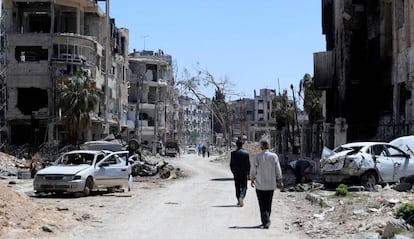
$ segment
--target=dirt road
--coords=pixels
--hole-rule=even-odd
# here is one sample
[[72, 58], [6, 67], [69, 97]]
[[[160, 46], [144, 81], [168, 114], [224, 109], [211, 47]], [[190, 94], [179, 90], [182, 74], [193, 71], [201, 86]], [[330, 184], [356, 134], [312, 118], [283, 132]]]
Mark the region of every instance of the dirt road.
[[292, 229], [292, 219], [285, 200], [280, 199], [280, 192], [275, 192], [272, 217], [272, 226], [268, 229], [257, 228], [260, 223], [258, 204], [254, 190], [249, 186], [244, 208], [236, 206], [236, 199], [234, 195], [233, 181], [227, 163], [212, 162], [208, 159], [195, 155], [185, 155], [172, 160], [171, 164], [185, 172], [189, 176], [173, 182], [165, 183], [163, 187], [147, 189], [140, 187], [140, 183], [134, 183], [133, 191], [115, 196], [97, 196], [66, 199], [35, 199], [38, 203], [49, 205], [57, 203], [61, 208], [68, 208], [68, 213], [77, 214], [80, 220], [85, 220], [81, 225], [53, 238], [64, 238], [69, 239], [90, 238], [108, 239], [123, 238], [167, 238], [171, 239], [200, 238], [228, 239], [233, 238], [309, 238], [304, 234]]
[[[317, 188], [311, 192], [292, 190], [283, 193], [276, 191], [274, 198], [271, 229], [259, 229], [259, 212], [255, 191], [249, 186], [244, 208], [236, 207], [232, 176], [229, 169], [228, 161], [224, 155], [217, 160], [208, 159], [192, 154], [169, 160], [173, 175], [178, 175], [178, 180], [173, 177], [166, 179], [159, 178], [162, 174], [150, 177], [135, 177], [132, 192], [95, 192], [89, 197], [58, 196], [52, 195], [41, 197], [33, 196], [32, 179], [18, 179], [14, 176], [1, 178], [0, 183], [0, 239], [52, 239], [109, 238], [113, 239], [158, 238], [284, 238], [341, 238], [345, 239], [366, 238], [379, 238], [383, 235], [390, 235], [396, 228], [394, 213], [401, 203], [414, 202], [414, 193], [410, 192], [398, 192], [387, 186], [374, 192], [365, 191], [359, 192], [350, 192], [347, 197], [334, 197], [334, 191], [318, 190], [320, 184], [307, 185]], [[285, 185], [294, 179], [290, 173], [284, 171]], [[405, 230], [398, 233], [414, 239], [412, 232]]]

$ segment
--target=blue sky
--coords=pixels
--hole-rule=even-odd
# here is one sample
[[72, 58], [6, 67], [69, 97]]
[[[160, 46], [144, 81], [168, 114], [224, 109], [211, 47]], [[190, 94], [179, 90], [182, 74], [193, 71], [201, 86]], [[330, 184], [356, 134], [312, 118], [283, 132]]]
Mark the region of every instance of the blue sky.
[[[222, 79], [226, 76], [233, 84], [233, 91], [245, 97], [253, 97], [254, 89], [270, 88], [278, 90], [288, 89], [291, 96], [290, 84], [294, 84], [295, 90], [305, 73], [313, 74], [313, 52], [325, 51], [325, 42], [321, 27], [321, 1], [299, 0], [295, 1], [259, 0], [253, 1], [237, 0], [212, 0], [208, 1], [194, 0], [182, 0], [174, 1], [168, 0], [148, 1], [126, 0], [111, 0], [110, 5], [110, 16], [115, 19], [116, 27], [121, 28], [128, 28], [130, 35], [129, 50], [151, 50], [162, 49], [165, 54], [172, 55], [178, 66], [178, 81], [181, 76], [180, 72], [185, 68], [196, 74], [195, 67], [198, 62], [201, 67], [209, 72], [217, 79]], [[212, 97], [213, 91], [206, 88], [205, 93]]]

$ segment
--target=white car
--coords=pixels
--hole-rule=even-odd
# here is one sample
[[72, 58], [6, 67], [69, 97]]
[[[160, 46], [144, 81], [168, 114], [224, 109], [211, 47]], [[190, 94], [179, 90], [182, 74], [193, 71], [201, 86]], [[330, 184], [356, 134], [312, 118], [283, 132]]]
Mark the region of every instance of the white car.
[[414, 135], [408, 135], [410, 136], [405, 136], [399, 137], [389, 142], [391, 144], [400, 148], [407, 153], [412, 154], [410, 155], [414, 156]]
[[187, 154], [196, 154], [197, 153], [197, 149], [193, 147], [187, 147], [186, 152], [187, 150]]
[[35, 194], [46, 193], [70, 193], [81, 192], [86, 196], [90, 194], [91, 190], [103, 188], [113, 192], [116, 188], [127, 187], [129, 191], [132, 185], [131, 166], [128, 161], [128, 151], [119, 151], [115, 152], [92, 150], [74, 150], [64, 154], [57, 159], [54, 164], [37, 172], [34, 179], [33, 185]]
[[342, 145], [336, 148], [332, 151], [326, 148], [324, 148], [320, 162], [322, 179], [326, 184], [335, 184], [339, 183], [352, 182], [360, 184], [364, 186], [368, 189], [372, 189], [377, 183], [395, 183], [399, 182], [401, 178], [414, 174], [414, 158], [411, 158], [409, 154], [405, 152], [400, 148], [385, 142], [356, 142]]

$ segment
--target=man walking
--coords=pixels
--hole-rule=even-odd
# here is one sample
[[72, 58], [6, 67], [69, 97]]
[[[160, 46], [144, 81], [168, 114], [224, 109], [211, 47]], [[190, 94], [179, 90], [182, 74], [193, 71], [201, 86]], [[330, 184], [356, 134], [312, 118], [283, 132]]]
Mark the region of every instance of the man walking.
[[275, 189], [284, 187], [283, 183], [282, 172], [278, 157], [276, 154], [269, 151], [269, 142], [266, 140], [261, 140], [260, 145], [262, 152], [258, 153], [255, 157], [252, 163], [250, 173], [251, 186], [256, 188], [256, 192], [258, 200], [261, 218], [262, 226], [266, 229], [270, 227], [271, 223], [270, 217], [271, 211], [273, 194]]
[[237, 149], [231, 152], [230, 168], [233, 174], [234, 178], [236, 197], [238, 201], [237, 205], [243, 207], [247, 189], [247, 183], [248, 177], [250, 170], [250, 161], [248, 152], [244, 149], [242, 147], [243, 144], [242, 141], [237, 141], [236, 144]]

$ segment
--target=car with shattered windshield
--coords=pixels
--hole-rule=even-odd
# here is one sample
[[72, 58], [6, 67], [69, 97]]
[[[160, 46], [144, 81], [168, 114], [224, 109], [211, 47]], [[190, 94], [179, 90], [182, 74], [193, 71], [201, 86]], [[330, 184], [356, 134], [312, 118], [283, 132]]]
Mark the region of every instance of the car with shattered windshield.
[[92, 190], [105, 189], [112, 192], [119, 188], [126, 187], [130, 190], [132, 183], [131, 166], [128, 160], [128, 151], [120, 151], [114, 152], [102, 150], [75, 150], [63, 154], [50, 166], [40, 170], [36, 174], [33, 182], [34, 194], [49, 193], [82, 193], [86, 196], [90, 194]]
[[320, 162], [322, 180], [326, 184], [333, 185], [341, 183], [355, 183], [363, 186], [367, 189], [372, 189], [376, 184], [395, 183], [399, 182], [401, 178], [414, 174], [414, 159], [406, 152], [400, 148], [389, 143], [383, 142], [355, 142], [344, 144], [330, 151], [326, 146], [323, 150]]

